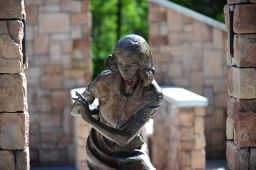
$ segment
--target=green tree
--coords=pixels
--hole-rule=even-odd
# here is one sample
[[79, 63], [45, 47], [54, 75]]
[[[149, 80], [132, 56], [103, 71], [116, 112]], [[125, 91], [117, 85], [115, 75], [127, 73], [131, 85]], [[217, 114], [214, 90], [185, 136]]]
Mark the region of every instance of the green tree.
[[116, 32], [115, 34], [116, 27], [115, 23], [116, 21], [116, 17], [115, 0], [108, 0], [108, 4], [103, 0], [92, 0], [91, 2], [92, 24], [92, 36], [93, 40], [92, 44], [93, 60], [93, 66], [94, 76], [100, 73], [104, 68], [104, 61], [106, 58], [110, 53], [113, 45], [116, 39]]
[[123, 36], [127, 34], [134, 33], [140, 35], [146, 39], [148, 39], [148, 5], [147, 0], [121, 0], [123, 1], [122, 18], [121, 32], [121, 36]]
[[147, 39], [148, 37], [147, 4], [147, 0], [108, 0], [107, 4], [106, 1], [102, 0], [91, 0], [92, 24], [92, 36], [93, 40], [92, 44], [93, 58], [93, 65], [94, 77], [100, 73], [101, 71], [105, 69], [104, 62], [108, 56], [112, 51], [113, 46], [119, 38], [127, 34], [132, 34], [130, 33], [138, 34], [142, 36]]

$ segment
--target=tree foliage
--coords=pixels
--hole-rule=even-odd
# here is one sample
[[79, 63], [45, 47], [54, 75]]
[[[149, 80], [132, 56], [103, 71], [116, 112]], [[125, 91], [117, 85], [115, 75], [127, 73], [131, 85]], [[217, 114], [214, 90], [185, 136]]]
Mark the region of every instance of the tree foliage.
[[[105, 60], [112, 51], [112, 47], [114, 46], [116, 42], [119, 39], [117, 31], [119, 26], [120, 30], [120, 35], [121, 37], [127, 34], [132, 34], [130, 33], [138, 34], [142, 36], [147, 39], [148, 33], [147, 8], [147, 0], [109, 0], [107, 2], [104, 0], [91, 0], [92, 25], [92, 36], [93, 40], [92, 44], [93, 58], [93, 62], [94, 76], [98, 75], [101, 71], [105, 68], [104, 63]], [[120, 11], [121, 9], [121, 21], [119, 25], [118, 21], [118, 2], [121, 2], [122, 5]]]

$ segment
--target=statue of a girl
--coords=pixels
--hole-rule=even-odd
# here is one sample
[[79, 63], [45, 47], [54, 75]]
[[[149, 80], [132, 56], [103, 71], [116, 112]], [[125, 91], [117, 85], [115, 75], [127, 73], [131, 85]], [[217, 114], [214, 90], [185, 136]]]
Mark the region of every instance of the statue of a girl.
[[[154, 73], [152, 53], [146, 41], [140, 36], [132, 34], [121, 38], [116, 44], [113, 50], [113, 54], [107, 59], [106, 64], [110, 70], [103, 71], [86, 89], [81, 95], [77, 94], [78, 96], [73, 106], [72, 112], [76, 112], [82, 115], [82, 117], [92, 128], [89, 136], [87, 140], [86, 150], [88, 155], [88, 164], [90, 169], [105, 170], [114, 169], [143, 170], [154, 169], [147, 154], [147, 147], [143, 140], [141, 131], [146, 122], [154, 115], [162, 99], [162, 94], [160, 89], [153, 77]], [[93, 102], [95, 98], [99, 98], [99, 103], [98, 110], [90, 110], [88, 105]]]

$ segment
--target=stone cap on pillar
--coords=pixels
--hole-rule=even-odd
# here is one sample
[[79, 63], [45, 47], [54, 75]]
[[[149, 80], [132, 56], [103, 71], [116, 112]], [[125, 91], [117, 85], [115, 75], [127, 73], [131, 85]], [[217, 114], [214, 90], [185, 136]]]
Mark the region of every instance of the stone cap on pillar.
[[195, 93], [194, 93], [183, 88], [173, 87], [162, 87], [163, 97], [164, 95], [164, 100], [166, 100], [168, 101], [177, 107], [204, 107], [208, 105], [208, 99]]

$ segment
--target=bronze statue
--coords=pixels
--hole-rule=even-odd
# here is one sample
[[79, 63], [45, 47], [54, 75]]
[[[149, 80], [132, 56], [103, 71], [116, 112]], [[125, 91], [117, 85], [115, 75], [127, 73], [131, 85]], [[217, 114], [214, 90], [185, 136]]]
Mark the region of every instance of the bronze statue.
[[[163, 97], [160, 89], [153, 77], [154, 73], [152, 53], [146, 41], [140, 36], [132, 34], [124, 37], [119, 40], [114, 47], [113, 52], [106, 61], [106, 65], [109, 69], [101, 73], [86, 89], [81, 95], [77, 94], [78, 97], [73, 106], [72, 111], [82, 115], [82, 117], [92, 128], [89, 136], [87, 140], [86, 150], [88, 155], [88, 162], [89, 168], [93, 170], [97, 169], [104, 170], [114, 169], [137, 170], [143, 170], [154, 169], [147, 154], [147, 147], [143, 140], [141, 129], [145, 124], [155, 113]], [[93, 102], [95, 98], [99, 98], [99, 105], [97, 109], [93, 110], [89, 110], [89, 105]]]

